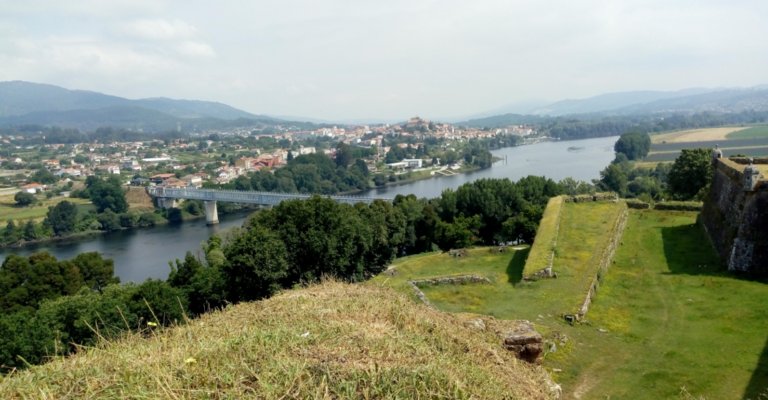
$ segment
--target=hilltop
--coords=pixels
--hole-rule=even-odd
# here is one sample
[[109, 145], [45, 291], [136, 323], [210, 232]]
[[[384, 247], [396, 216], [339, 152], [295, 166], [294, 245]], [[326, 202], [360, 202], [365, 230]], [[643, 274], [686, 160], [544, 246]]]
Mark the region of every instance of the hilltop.
[[285, 123], [286, 121], [262, 115], [256, 115], [218, 102], [162, 98], [129, 99], [92, 91], [72, 90], [52, 85], [20, 81], [0, 82], [0, 126], [37, 125], [57, 126], [84, 129], [93, 129], [103, 126], [123, 127], [148, 131], [174, 130], [178, 127], [213, 127], [256, 122], [274, 124]]
[[503, 348], [497, 336], [491, 332], [473, 330], [463, 325], [458, 317], [417, 304], [392, 290], [371, 285], [353, 285], [329, 282], [303, 289], [287, 291], [264, 301], [241, 304], [208, 314], [183, 326], [134, 335], [17, 373], [0, 381], [0, 398], [211, 398], [240, 398], [251, 396], [262, 398], [439, 398], [525, 399], [548, 398], [547, 375], [542, 369], [517, 360]]

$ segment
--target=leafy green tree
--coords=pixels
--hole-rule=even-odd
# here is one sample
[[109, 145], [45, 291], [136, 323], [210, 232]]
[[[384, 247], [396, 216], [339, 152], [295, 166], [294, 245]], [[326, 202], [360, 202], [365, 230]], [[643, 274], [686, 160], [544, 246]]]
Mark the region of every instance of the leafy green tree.
[[615, 144], [613, 149], [618, 153], [623, 154], [630, 160], [638, 160], [644, 158], [650, 150], [651, 141], [649, 135], [645, 133], [635, 132], [631, 132], [622, 134]]
[[113, 260], [103, 258], [99, 252], [85, 252], [80, 254], [68, 261], [77, 266], [82, 276], [85, 286], [93, 290], [101, 292], [109, 285], [119, 283], [119, 278], [114, 276], [114, 264]]
[[37, 182], [44, 184], [51, 184], [56, 182], [57, 178], [51, 172], [44, 168], [40, 168], [33, 173], [30, 177], [30, 181]]
[[711, 179], [712, 172], [711, 163], [711, 150], [702, 148], [695, 149], [683, 149], [678, 157], [673, 164], [668, 174], [668, 188], [673, 197], [680, 200], [690, 200], [697, 196], [707, 186]]
[[32, 194], [25, 191], [18, 191], [14, 196], [14, 200], [18, 206], [25, 207], [36, 203], [37, 201], [36, 197]]
[[102, 230], [109, 232], [119, 230], [121, 229], [120, 219], [119, 216], [110, 209], [106, 209], [102, 213], [98, 215], [97, 219], [99, 222]]
[[3, 239], [3, 243], [14, 243], [19, 240], [19, 232], [13, 220], [9, 219], [7, 222], [6, 226], [3, 231], [2, 235]]
[[352, 163], [353, 159], [351, 148], [349, 145], [342, 142], [339, 142], [336, 147], [335, 158], [335, 162], [338, 167], [346, 168]]
[[128, 204], [126, 200], [122, 185], [118, 177], [111, 176], [106, 179], [102, 179], [95, 177], [89, 177], [86, 181], [87, 188], [91, 202], [95, 205], [99, 213], [104, 212], [107, 208], [116, 213], [122, 213], [128, 210]]
[[77, 221], [78, 213], [77, 206], [69, 201], [62, 201], [54, 206], [50, 207], [46, 217], [46, 222], [52, 229], [56, 236], [62, 236], [74, 232]]
[[25, 240], [29, 241], [37, 239], [39, 237], [37, 227], [33, 220], [29, 220], [24, 226], [22, 235], [24, 239]]
[[476, 215], [471, 217], [458, 216], [452, 223], [441, 221], [437, 222], [436, 242], [441, 250], [446, 251], [452, 249], [465, 248], [471, 246], [474, 242], [476, 238], [478, 230], [481, 224], [479, 216]]
[[226, 246], [223, 250], [226, 257], [226, 261], [222, 268], [229, 300], [237, 302], [258, 299], [269, 296], [280, 289], [282, 280], [287, 276], [288, 266], [286, 259], [287, 252], [283, 243], [277, 235], [264, 227], [257, 225], [250, 227], [245, 233]]
[[599, 182], [602, 189], [617, 192], [620, 196], [625, 194], [628, 181], [627, 173], [621, 164], [613, 163], [600, 172], [601, 178]]

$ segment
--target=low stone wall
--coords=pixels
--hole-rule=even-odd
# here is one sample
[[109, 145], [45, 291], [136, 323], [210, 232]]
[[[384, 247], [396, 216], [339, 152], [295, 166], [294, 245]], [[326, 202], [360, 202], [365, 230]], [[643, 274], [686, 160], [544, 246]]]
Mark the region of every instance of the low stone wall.
[[440, 277], [418, 280], [412, 280], [408, 282], [417, 297], [427, 306], [434, 307], [420, 288], [429, 286], [446, 285], [457, 285], [475, 283], [488, 284], [492, 283], [488, 278], [477, 275], [458, 275], [456, 276], [450, 276]]
[[607, 272], [610, 265], [612, 263], [615, 251], [621, 240], [628, 216], [628, 209], [625, 207], [619, 215], [611, 228], [610, 239], [599, 253], [595, 257], [594, 262], [598, 262], [598, 267], [587, 292], [584, 300], [575, 314], [566, 314], [565, 317], [569, 322], [581, 321], [587, 313], [592, 300], [596, 294], [603, 277]]
[[568, 196], [565, 197], [565, 202], [572, 202], [577, 203], [582, 202], [605, 201], [618, 201], [618, 194], [614, 192], [598, 192], [600, 193], [582, 195]]

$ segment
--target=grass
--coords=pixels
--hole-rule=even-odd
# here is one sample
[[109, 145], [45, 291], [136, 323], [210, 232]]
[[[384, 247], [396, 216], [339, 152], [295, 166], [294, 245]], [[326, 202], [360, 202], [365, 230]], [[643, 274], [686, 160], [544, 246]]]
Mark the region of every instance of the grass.
[[533, 282], [521, 281], [527, 264], [526, 259], [530, 260], [529, 249], [515, 251], [511, 254], [494, 252], [492, 248], [477, 248], [469, 250], [467, 257], [456, 258], [446, 253], [430, 253], [398, 259], [393, 265], [396, 272], [392, 275], [382, 274], [370, 282], [389, 285], [402, 292], [413, 295], [407, 281], [435, 277], [468, 274], [475, 274], [487, 277], [492, 281], [492, 285], [477, 284], [430, 286], [422, 289], [432, 303], [442, 310], [453, 312], [473, 312], [506, 319], [527, 319], [542, 322], [560, 321], [563, 314], [573, 312], [582, 302], [596, 272], [597, 263], [590, 263], [608, 239], [610, 229], [619, 213], [623, 210], [623, 204], [606, 202], [563, 203], [561, 225], [554, 262], [554, 270], [559, 276], [555, 279], [545, 279]]
[[500, 340], [493, 332], [473, 330], [463, 326], [459, 318], [417, 304], [389, 289], [366, 285], [326, 283], [305, 289], [288, 291], [264, 301], [234, 306], [222, 312], [210, 313], [186, 325], [142, 336], [136, 335], [84, 351], [80, 354], [16, 373], [0, 380], [0, 398], [249, 398], [347, 399], [388, 398], [525, 399], [548, 398], [542, 370], [519, 361], [501, 347]]
[[129, 204], [129, 208], [133, 210], [137, 209], [148, 210], [153, 210], [154, 208], [151, 197], [146, 193], [145, 187], [139, 187], [129, 186], [126, 190], [126, 200]]
[[[492, 253], [486, 248], [472, 249], [466, 258], [454, 258], [446, 254], [433, 253], [396, 260], [394, 276], [378, 276], [373, 283], [390, 285], [409, 294], [406, 280], [447, 275], [476, 273], [491, 278], [492, 285], [476, 284], [434, 286], [422, 289], [433, 304], [443, 311], [487, 314], [502, 319], [531, 319], [550, 342], [556, 343], [555, 352], [546, 353], [544, 363], [563, 387], [566, 398], [617, 398], [650, 399], [668, 398], [755, 399], [768, 394], [768, 309], [764, 306], [768, 296], [768, 284], [738, 278], [721, 271], [718, 260], [702, 231], [695, 223], [697, 212], [631, 210], [626, 228], [612, 265], [604, 278], [584, 324], [568, 326], [558, 314], [573, 301], [567, 299], [581, 291], [572, 288], [580, 283], [579, 274], [589, 277], [589, 261], [579, 269], [576, 262], [590, 259], [586, 249], [602, 240], [598, 229], [580, 223], [598, 218], [596, 208], [610, 203], [566, 203], [558, 249], [573, 256], [559, 258], [554, 269], [561, 272], [558, 278], [528, 283], [520, 281], [528, 249], [507, 253]], [[557, 263], [572, 264], [567, 275]], [[562, 343], [554, 337], [568, 337]]]
[[550, 199], [538, 227], [535, 242], [532, 247], [525, 268], [523, 272], [523, 276], [530, 276], [541, 270], [551, 266], [553, 252], [556, 244], [559, 228], [560, 216], [564, 201], [564, 196], [558, 196]]
[[730, 133], [727, 136], [728, 139], [747, 139], [764, 138], [768, 137], [768, 125], [758, 125], [760, 126], [755, 126], [742, 130]]
[[[571, 390], [588, 398], [619, 398], [652, 399], [676, 397], [684, 386], [692, 395], [715, 399], [756, 398], [768, 385], [768, 354], [765, 346], [768, 333], [768, 312], [764, 306], [768, 295], [768, 286], [764, 283], [742, 280], [721, 271], [715, 254], [700, 228], [694, 225], [696, 214], [691, 212], [632, 211], [627, 229], [612, 266], [588, 315], [592, 325], [582, 327], [576, 337], [586, 345], [576, 347], [563, 364], [569, 372], [564, 378], [571, 383]], [[595, 331], [597, 327], [606, 329], [605, 333]]]
[[54, 206], [60, 202], [65, 200], [70, 202], [76, 204], [81, 211], [92, 209], [93, 207], [88, 199], [72, 198], [56, 197], [49, 199], [42, 199], [35, 205], [24, 207], [15, 206], [14, 195], [7, 195], [5, 196], [0, 196], [0, 221], [6, 221], [11, 218], [15, 221], [19, 221], [32, 219], [37, 220], [44, 218], [48, 211], [48, 206]]

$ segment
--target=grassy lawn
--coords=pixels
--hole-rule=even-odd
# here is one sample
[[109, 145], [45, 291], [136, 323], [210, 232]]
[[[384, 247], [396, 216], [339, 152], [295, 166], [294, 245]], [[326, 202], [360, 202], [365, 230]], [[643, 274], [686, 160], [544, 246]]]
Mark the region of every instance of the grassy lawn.
[[562, 334], [570, 340], [545, 355], [544, 365], [562, 385], [566, 398], [621, 398], [644, 399], [679, 398], [683, 387], [692, 395], [712, 399], [757, 399], [760, 394], [768, 395], [768, 295], [768, 284], [741, 279], [720, 271], [715, 254], [695, 222], [696, 212], [630, 210], [628, 225], [616, 254], [615, 261], [605, 278], [584, 323], [569, 327], [560, 316], [564, 307], [569, 307], [580, 274], [588, 275], [589, 264], [577, 268], [578, 263], [591, 258], [586, 249], [599, 245], [601, 233], [597, 227], [574, 222], [601, 218], [596, 208], [610, 203], [569, 204], [565, 206], [555, 265], [559, 278], [528, 283], [520, 280], [528, 249], [505, 253], [493, 253], [487, 248], [472, 249], [466, 258], [454, 258], [447, 254], [432, 253], [395, 260], [396, 273], [392, 276], [382, 275], [372, 280], [372, 284], [386, 284], [410, 294], [407, 280], [456, 274], [476, 273], [490, 278], [493, 283], [427, 287], [422, 289], [433, 304], [443, 311], [481, 313], [504, 319], [527, 319], [533, 321], [546, 337]]
[[49, 199], [40, 199], [37, 204], [27, 207], [16, 207], [13, 195], [0, 196], [0, 221], [3, 223], [9, 219], [17, 221], [31, 219], [41, 219], [45, 217], [48, 211], [48, 206], [53, 206], [61, 201], [66, 200], [77, 205], [82, 210], [88, 210], [93, 208], [88, 199], [56, 197]]
[[[612, 266], [588, 315], [591, 326], [580, 327], [584, 331], [576, 337], [593, 344], [575, 347], [565, 364], [569, 366], [574, 392], [583, 394], [585, 398], [643, 398], [652, 399], [676, 397], [684, 386], [691, 394], [712, 399], [754, 398], [768, 386], [768, 357], [765, 348], [768, 331], [768, 309], [764, 306], [768, 296], [768, 284], [738, 279], [720, 271], [716, 257], [699, 227], [694, 225], [696, 213], [684, 212], [632, 211], [627, 229]], [[606, 329], [605, 333], [593, 331], [598, 327]]]
[[727, 138], [732, 139], [745, 139], [764, 138], [768, 137], [768, 125], [761, 125], [759, 126], [755, 126], [742, 130], [730, 133], [727, 136]]

